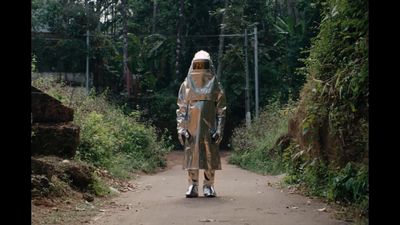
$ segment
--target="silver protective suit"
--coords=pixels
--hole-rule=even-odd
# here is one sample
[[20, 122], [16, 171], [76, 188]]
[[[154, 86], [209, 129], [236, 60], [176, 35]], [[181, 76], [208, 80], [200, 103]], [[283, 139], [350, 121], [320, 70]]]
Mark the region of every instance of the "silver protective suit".
[[[184, 147], [184, 158], [183, 169], [190, 169], [221, 170], [221, 165], [219, 151], [219, 144], [222, 139], [223, 130], [224, 126], [226, 109], [226, 101], [224, 92], [221, 85], [217, 80], [214, 67], [211, 59], [208, 53], [204, 51], [200, 51], [195, 54], [193, 59], [187, 76], [181, 86], [178, 94], [177, 127], [178, 135]], [[195, 62], [206, 62], [210, 66], [206, 69], [193, 66]]]

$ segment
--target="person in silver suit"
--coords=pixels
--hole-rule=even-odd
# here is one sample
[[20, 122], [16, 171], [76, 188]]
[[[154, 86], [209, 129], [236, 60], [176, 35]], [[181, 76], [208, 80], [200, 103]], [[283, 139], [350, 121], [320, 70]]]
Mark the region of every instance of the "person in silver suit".
[[177, 110], [177, 131], [179, 140], [184, 148], [184, 158], [183, 169], [188, 170], [188, 178], [189, 186], [186, 195], [187, 198], [198, 197], [199, 175], [199, 169], [204, 170], [203, 193], [205, 197], [216, 197], [216, 193], [214, 186], [215, 170], [221, 170], [221, 164], [219, 152], [219, 145], [222, 139], [225, 120], [226, 108], [226, 98], [223, 90], [215, 75], [215, 70], [209, 54], [205, 51], [201, 50], [195, 54], [188, 72], [187, 76], [181, 85], [178, 95], [177, 104], [179, 108]]

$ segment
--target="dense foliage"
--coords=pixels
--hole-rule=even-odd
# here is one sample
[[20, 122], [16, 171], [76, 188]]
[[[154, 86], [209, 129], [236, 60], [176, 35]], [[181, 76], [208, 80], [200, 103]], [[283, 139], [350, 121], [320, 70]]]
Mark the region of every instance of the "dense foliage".
[[284, 140], [288, 125], [288, 118], [293, 112], [294, 107], [292, 103], [281, 107], [277, 102], [273, 102], [261, 111], [259, 118], [255, 120], [253, 124], [248, 128], [243, 124], [235, 129], [231, 140], [233, 152], [228, 161], [241, 167], [257, 172], [271, 174], [278, 174], [284, 172], [283, 159], [283, 153], [284, 149], [280, 145]]
[[[227, 94], [228, 104], [225, 145], [230, 136], [235, 125], [244, 118], [245, 82], [244, 36], [225, 37], [220, 62], [218, 58], [221, 28], [224, 27], [224, 33], [242, 35], [248, 29], [249, 39], [248, 54], [249, 58], [250, 92], [253, 97], [254, 89], [254, 43], [253, 26], [258, 26], [258, 39], [260, 102], [261, 107], [265, 106], [268, 99], [276, 99], [284, 103], [290, 98], [296, 98], [305, 80], [305, 75], [296, 73], [295, 69], [305, 65], [296, 59], [303, 56], [302, 49], [309, 47], [310, 40], [316, 33], [316, 25], [319, 20], [319, 12], [320, 4], [311, 0], [288, 1], [210, 0], [194, 2], [185, 0], [175, 1], [169, 0], [163, 1], [128, 0], [127, 20], [129, 68], [138, 80], [139, 96], [132, 105], [134, 110], [138, 104], [146, 112], [142, 116], [153, 121], [162, 131], [165, 127], [172, 133], [176, 132], [174, 119], [176, 107], [176, 96], [180, 85], [187, 72], [194, 53], [201, 49], [209, 51], [216, 66], [221, 66], [221, 82]], [[80, 0], [68, 1], [46, 0], [34, 0], [32, 4], [32, 53], [36, 55], [38, 72], [85, 72], [86, 42], [86, 31], [90, 30], [90, 69], [94, 87], [99, 91], [109, 88], [113, 93], [118, 94], [124, 91], [125, 80], [122, 74], [122, 27], [121, 2], [113, 0], [105, 1], [86, 1]], [[157, 111], [152, 104], [165, 106], [169, 111]], [[42, 30], [47, 29], [53, 37], [49, 38]], [[250, 108], [254, 111], [254, 100]], [[157, 97], [168, 95], [167, 99]]]
[[[163, 163], [158, 158], [151, 161], [156, 163], [149, 165], [138, 159], [148, 157], [151, 151], [162, 152], [163, 142], [150, 141], [164, 134], [171, 135], [176, 141], [176, 97], [180, 84], [185, 77], [194, 53], [202, 49], [209, 52], [216, 67], [222, 68], [220, 80], [227, 96], [227, 121], [222, 147], [231, 145], [234, 153], [229, 161], [251, 170], [267, 173], [287, 172], [287, 183], [305, 186], [310, 194], [322, 196], [328, 199], [358, 205], [365, 216], [368, 212], [368, 166], [369, 92], [368, 47], [369, 41], [368, 2], [364, 0], [237, 0], [172, 1], [127, 0], [127, 16], [121, 14], [121, 1], [112, 0], [96, 1], [73, 0], [69, 1], [47, 0], [33, 0], [32, 5], [32, 70], [40, 72], [56, 71], [61, 72], [85, 72], [86, 32], [90, 30], [90, 69], [92, 73], [94, 93], [89, 97], [82, 99], [82, 105], [76, 107], [78, 114], [75, 120], [83, 126], [83, 143], [80, 148], [80, 157], [106, 166], [113, 164], [111, 154], [118, 152], [116, 159], [123, 162], [131, 157], [139, 160], [129, 164], [135, 168], [152, 168]], [[247, 28], [249, 45], [247, 50], [250, 79], [250, 99], [254, 99], [254, 27], [258, 28], [258, 61], [260, 106], [263, 110], [259, 118], [253, 119], [251, 129], [241, 125], [245, 114], [245, 62], [244, 32]], [[127, 30], [128, 48], [128, 67], [138, 83], [132, 84], [137, 90], [133, 102], [123, 98], [126, 88], [123, 73], [123, 30]], [[110, 94], [122, 104], [128, 103], [122, 108], [112, 106], [105, 102], [102, 90], [110, 90]], [[54, 92], [55, 96], [70, 102], [64, 95]], [[138, 120], [151, 122], [154, 126], [140, 124]], [[50, 34], [41, 33], [42, 29], [48, 30]], [[251, 101], [252, 116], [255, 103]], [[289, 145], [286, 141], [287, 137], [292, 141]], [[222, 38], [219, 34], [230, 34]], [[105, 135], [112, 132], [116, 135]]]
[[64, 104], [74, 109], [74, 123], [80, 126], [80, 144], [78, 148], [77, 158], [90, 163], [96, 166], [108, 169], [112, 175], [119, 177], [127, 177], [130, 171], [140, 170], [139, 171], [151, 172], [160, 167], [166, 166], [165, 156], [170, 149], [169, 141], [167, 136], [157, 137], [155, 128], [150, 125], [138, 121], [140, 115], [140, 111], [132, 111], [129, 115], [125, 114], [123, 109], [111, 103], [107, 98], [106, 92], [100, 95], [92, 95], [87, 96], [84, 89], [78, 88], [74, 88], [46, 79], [38, 79], [33, 82], [33, 85], [59, 100]]
[[[324, 197], [330, 200], [355, 205], [360, 214], [368, 217], [369, 202], [368, 131], [369, 124], [368, 115], [369, 108], [368, 99], [369, 95], [368, 76], [368, 2], [360, 0], [356, 1], [336, 0], [322, 2], [321, 21], [318, 34], [312, 41], [308, 56], [302, 60], [306, 65], [297, 70], [306, 76], [307, 81], [302, 90], [300, 99], [289, 120], [287, 135], [292, 139], [290, 145], [285, 149], [281, 161], [269, 154], [272, 142], [260, 151], [260, 144], [269, 140], [269, 136], [275, 133], [270, 131], [268, 135], [258, 136], [254, 134], [253, 129], [237, 128], [232, 139], [235, 154], [231, 161], [247, 168], [254, 168], [258, 171], [272, 170], [269, 162], [279, 163], [275, 166], [288, 174], [285, 179], [288, 183], [302, 186], [310, 194]], [[279, 126], [282, 122], [263, 118], [262, 133], [267, 133], [269, 127]], [[241, 143], [240, 137], [250, 141]], [[243, 156], [248, 159], [242, 161]], [[259, 161], [265, 163], [260, 165]]]
[[318, 35], [313, 41], [309, 57], [305, 59], [306, 65], [304, 70], [307, 74], [307, 82], [302, 91], [302, 96], [297, 113], [298, 131], [302, 135], [290, 155], [298, 155], [296, 162], [289, 171], [292, 178], [298, 182], [303, 182], [307, 184], [312, 192], [326, 197], [330, 199], [359, 204], [364, 214], [368, 214], [368, 193], [369, 189], [368, 180], [368, 132], [369, 122], [368, 115], [369, 107], [368, 100], [369, 94], [368, 75], [368, 2], [360, 0], [354, 1], [342, 0], [338, 1], [327, 1], [322, 13], [323, 17]]

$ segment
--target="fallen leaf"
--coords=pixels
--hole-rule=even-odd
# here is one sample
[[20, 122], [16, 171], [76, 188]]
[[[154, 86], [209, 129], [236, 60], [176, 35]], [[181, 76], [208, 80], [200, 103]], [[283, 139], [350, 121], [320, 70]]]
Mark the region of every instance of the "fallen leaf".
[[326, 210], [325, 206], [324, 208], [318, 209], [317, 210], [321, 212], [325, 212]]

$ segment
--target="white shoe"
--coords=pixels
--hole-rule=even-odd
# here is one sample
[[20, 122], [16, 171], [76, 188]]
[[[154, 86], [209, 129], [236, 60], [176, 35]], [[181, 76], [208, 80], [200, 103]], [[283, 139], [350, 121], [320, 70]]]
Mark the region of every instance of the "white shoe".
[[214, 188], [211, 186], [204, 185], [203, 188], [203, 193], [205, 197], [216, 197], [216, 193]]
[[198, 185], [195, 185], [193, 184], [189, 186], [187, 191], [186, 194], [186, 198], [193, 198], [198, 197]]

